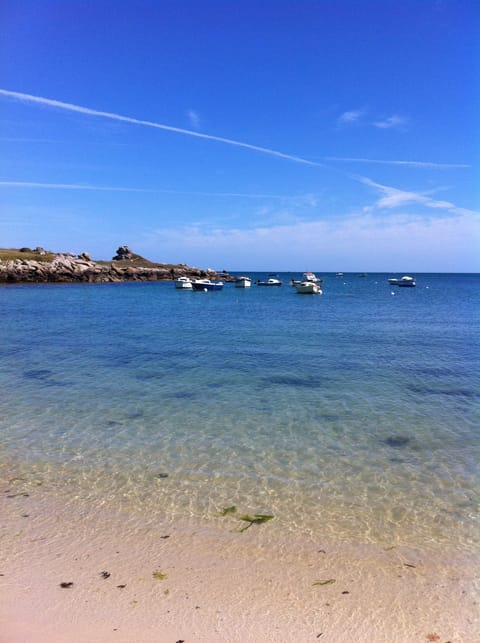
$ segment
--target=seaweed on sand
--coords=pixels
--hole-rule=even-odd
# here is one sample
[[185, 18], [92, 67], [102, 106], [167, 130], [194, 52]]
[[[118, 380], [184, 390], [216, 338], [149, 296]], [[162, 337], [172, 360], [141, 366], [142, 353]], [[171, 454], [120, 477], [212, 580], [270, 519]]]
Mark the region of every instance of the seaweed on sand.
[[334, 579], [325, 579], [327, 580], [322, 580], [316, 581], [311, 585], [315, 586], [320, 586], [332, 584], [336, 582], [336, 580]]
[[274, 515], [254, 514], [252, 515], [246, 514], [238, 517], [243, 521], [250, 523], [238, 531], [243, 532], [254, 524], [262, 524], [274, 518]]
[[235, 513], [237, 509], [236, 506], [230, 506], [224, 508], [216, 514], [218, 515], [216, 516], [223, 517], [224, 517], [230, 514]]

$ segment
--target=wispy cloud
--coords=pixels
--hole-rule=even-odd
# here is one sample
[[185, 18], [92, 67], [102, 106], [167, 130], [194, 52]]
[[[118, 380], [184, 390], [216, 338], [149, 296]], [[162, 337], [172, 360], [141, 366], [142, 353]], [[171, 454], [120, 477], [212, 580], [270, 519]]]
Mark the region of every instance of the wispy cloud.
[[356, 162], [362, 163], [379, 164], [425, 168], [440, 169], [463, 168], [468, 168], [472, 166], [467, 164], [453, 163], [443, 163], [423, 161], [392, 160], [384, 160], [364, 158], [336, 157], [324, 157], [325, 161]]
[[426, 194], [402, 190], [390, 186], [386, 186], [375, 182], [368, 178], [364, 177], [358, 177], [358, 180], [365, 185], [369, 186], [382, 195], [372, 206], [368, 206], [363, 210], [366, 212], [376, 209], [390, 209], [395, 208], [409, 204], [417, 204], [434, 209], [442, 209], [454, 214], [461, 215], [477, 215], [480, 213], [468, 209], [462, 208], [448, 201], [443, 201], [433, 199]]
[[343, 126], [358, 125], [362, 124], [369, 127], [373, 126], [379, 129], [396, 129], [405, 128], [408, 123], [408, 119], [398, 114], [394, 114], [390, 116], [378, 118], [375, 120], [367, 119], [367, 109], [357, 109], [343, 112], [337, 119], [337, 125], [341, 127]]
[[201, 124], [200, 118], [197, 112], [191, 109], [187, 111], [187, 115], [190, 125], [194, 130], [196, 130], [200, 129], [200, 122]]
[[5, 97], [24, 102], [60, 109], [85, 115], [153, 128], [221, 143], [242, 148], [298, 163], [304, 164], [321, 168], [322, 164], [297, 156], [271, 149], [231, 139], [202, 133], [186, 129], [179, 128], [156, 122], [139, 119], [114, 113], [97, 110], [86, 107], [47, 98], [8, 90], [0, 88], [0, 95]]
[[407, 119], [396, 114], [373, 122], [374, 126], [381, 129], [387, 129], [403, 127], [407, 124]]
[[365, 112], [364, 110], [351, 110], [343, 112], [338, 118], [337, 121], [339, 125], [347, 125], [357, 123], [363, 116]]

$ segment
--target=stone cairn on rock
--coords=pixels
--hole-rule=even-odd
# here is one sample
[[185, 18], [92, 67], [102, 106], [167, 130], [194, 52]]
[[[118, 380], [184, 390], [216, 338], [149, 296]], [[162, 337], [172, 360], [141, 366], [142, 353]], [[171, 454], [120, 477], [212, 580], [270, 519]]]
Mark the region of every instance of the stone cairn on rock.
[[112, 259], [112, 261], [131, 261], [135, 258], [132, 252], [128, 246], [124, 245], [119, 247], [116, 254]]

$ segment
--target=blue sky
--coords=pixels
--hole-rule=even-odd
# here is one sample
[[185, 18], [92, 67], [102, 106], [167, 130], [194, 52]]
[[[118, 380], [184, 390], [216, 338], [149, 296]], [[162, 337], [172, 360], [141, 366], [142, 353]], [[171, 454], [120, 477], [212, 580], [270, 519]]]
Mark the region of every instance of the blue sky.
[[95, 259], [110, 259], [121, 244], [153, 260], [232, 270], [478, 272], [480, 267], [480, 210], [478, 186], [479, 40], [480, 6], [476, 0], [365, 0], [149, 1], [0, 0], [0, 247], [41, 246], [57, 251], [90, 252]]

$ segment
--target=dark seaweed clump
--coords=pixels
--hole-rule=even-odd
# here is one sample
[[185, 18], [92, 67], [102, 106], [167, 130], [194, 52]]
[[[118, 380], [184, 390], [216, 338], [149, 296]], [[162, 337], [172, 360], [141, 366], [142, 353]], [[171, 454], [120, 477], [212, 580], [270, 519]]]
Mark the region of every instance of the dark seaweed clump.
[[391, 436], [385, 439], [383, 442], [385, 445], [395, 448], [400, 448], [405, 447], [410, 444], [411, 440], [408, 436], [399, 435], [397, 436]]

